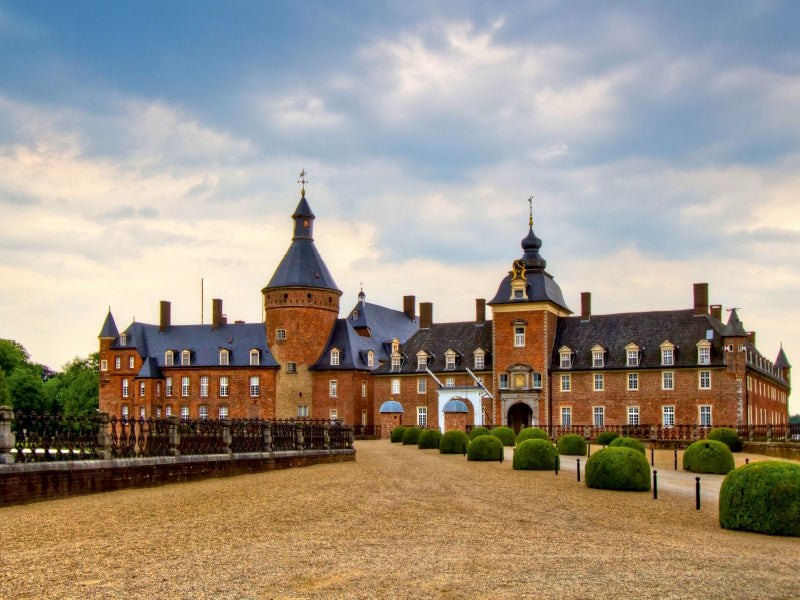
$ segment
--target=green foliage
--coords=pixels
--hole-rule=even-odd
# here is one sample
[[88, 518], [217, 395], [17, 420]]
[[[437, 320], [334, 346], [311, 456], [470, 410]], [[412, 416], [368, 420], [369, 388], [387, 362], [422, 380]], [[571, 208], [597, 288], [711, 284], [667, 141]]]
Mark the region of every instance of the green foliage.
[[20, 366], [15, 369], [7, 379], [7, 385], [14, 411], [21, 411], [28, 414], [33, 413], [42, 414], [48, 411], [48, 403], [41, 377], [26, 367]]
[[517, 442], [518, 446], [522, 442], [529, 439], [538, 439], [549, 440], [549, 436], [545, 430], [540, 428], [534, 427], [529, 427], [521, 430], [517, 436]]
[[778, 461], [761, 461], [744, 465], [729, 472], [722, 484], [719, 497], [719, 523], [725, 529], [750, 531], [773, 535], [800, 536], [800, 465]]
[[443, 454], [463, 454], [465, 446], [469, 445], [470, 441], [467, 435], [463, 431], [457, 430], [449, 430], [442, 437], [439, 444], [439, 452]]
[[86, 358], [77, 357], [63, 366], [63, 371], [44, 383], [44, 387], [48, 396], [51, 412], [60, 412], [73, 415], [86, 415], [93, 414], [99, 407], [99, 397], [98, 354], [95, 353]]
[[4, 339], [0, 339], [0, 368], [6, 376], [10, 376], [18, 367], [28, 367], [30, 356], [25, 348], [20, 344], [14, 340]]
[[734, 460], [733, 455], [729, 447], [721, 441], [711, 440], [700, 440], [691, 444], [685, 451], [683, 457], [683, 469], [697, 473], [725, 474], [734, 469]]
[[552, 470], [555, 468], [556, 452], [555, 446], [548, 440], [537, 438], [531, 438], [521, 442], [517, 447], [514, 453], [513, 464], [513, 469], [518, 470]]
[[742, 443], [736, 430], [731, 428], [721, 427], [710, 429], [707, 439], [712, 440], [719, 441], [727, 445], [732, 452], [738, 452], [742, 450]]
[[0, 406], [11, 406], [11, 399], [6, 380], [5, 372], [0, 369]]
[[585, 440], [581, 435], [575, 434], [566, 434], [557, 440], [557, 446], [559, 454], [566, 455], [585, 455], [587, 451], [587, 444]]
[[511, 428], [503, 426], [504, 427], [496, 427], [491, 430], [490, 434], [500, 439], [504, 446], [515, 446], [516, 442], [516, 436], [515, 432]]
[[410, 426], [412, 427], [407, 427], [403, 434], [402, 439], [402, 445], [417, 445], [419, 441], [419, 438], [422, 432], [422, 428], [415, 426]]
[[625, 447], [633, 449], [640, 452], [646, 456], [646, 451], [643, 444], [638, 440], [634, 438], [626, 437], [618, 437], [615, 439], [613, 439], [609, 445], [611, 447]]
[[615, 432], [609, 431], [605, 431], [598, 434], [596, 442], [600, 445], [605, 446], [609, 446], [615, 439], [619, 438], [619, 434]]
[[633, 449], [622, 446], [611, 446], [592, 454], [586, 462], [585, 473], [586, 484], [589, 488], [628, 491], [647, 491], [651, 489], [649, 463], [643, 454]]
[[504, 449], [502, 442], [497, 437], [490, 435], [479, 435], [473, 439], [468, 448], [468, 460], [473, 461], [499, 461], [503, 455]]
[[419, 436], [418, 445], [418, 449], [438, 449], [443, 434], [437, 429], [424, 429]]
[[490, 431], [487, 427], [479, 426], [473, 428], [469, 433], [470, 440], [474, 440], [477, 437], [481, 435], [490, 435]]
[[404, 433], [405, 433], [406, 427], [401, 425], [396, 427], [391, 431], [390, 436], [390, 441], [393, 443], [398, 443], [402, 442]]

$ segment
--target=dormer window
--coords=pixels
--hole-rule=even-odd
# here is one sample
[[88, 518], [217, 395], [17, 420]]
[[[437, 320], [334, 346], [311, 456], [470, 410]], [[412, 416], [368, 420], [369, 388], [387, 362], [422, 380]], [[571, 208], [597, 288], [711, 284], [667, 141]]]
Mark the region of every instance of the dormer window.
[[392, 347], [391, 345], [392, 350], [392, 354], [398, 353], [399, 351], [399, 340], [396, 338], [392, 340]]
[[252, 349], [250, 352], [250, 365], [252, 366], [256, 366], [260, 365], [260, 351], [257, 349]]
[[446, 363], [445, 366], [445, 370], [454, 370], [456, 366], [456, 356], [457, 356], [456, 352], [452, 350], [448, 350], [445, 354]]
[[120, 336], [119, 340], [120, 346], [127, 346], [128, 338], [127, 334], [123, 333]]
[[485, 369], [485, 351], [481, 349], [477, 349], [474, 353], [474, 368], [477, 370], [481, 370]]
[[173, 366], [174, 364], [174, 352], [171, 350], [169, 350], [165, 352], [165, 361], [164, 359], [165, 366]]
[[398, 372], [400, 371], [401, 363], [401, 357], [399, 356], [392, 356], [391, 359], [391, 371], [394, 372]]
[[698, 361], [698, 365], [709, 365], [710, 363], [711, 344], [708, 340], [703, 340], [697, 343]]
[[230, 354], [229, 350], [225, 349], [219, 349], [219, 366], [229, 366], [230, 362]]
[[374, 352], [370, 350], [367, 355], [367, 364], [370, 368], [374, 366]]
[[337, 349], [332, 349], [330, 355], [330, 362], [331, 366], [339, 366], [340, 362], [340, 351]]
[[640, 358], [640, 348], [636, 344], [630, 343], [626, 348], [626, 366], [630, 367], [634, 367], [639, 366]]
[[661, 344], [660, 348], [661, 352], [661, 364], [664, 366], [673, 366], [675, 363], [675, 348], [673, 344], [667, 341], [666, 341]]
[[605, 361], [605, 349], [601, 346], [597, 345], [592, 348], [592, 368], [603, 368]]
[[351, 314], [352, 321], [353, 320], [357, 320], [359, 315], [359, 314], [357, 310], [353, 310]]
[[426, 371], [428, 363], [428, 356], [425, 352], [421, 352], [417, 354], [417, 371]]
[[188, 350], [183, 350], [181, 353], [181, 366], [191, 366], [191, 352]]
[[574, 354], [573, 350], [568, 347], [564, 346], [559, 349], [560, 363], [560, 368], [564, 369], [568, 369], [572, 367]]

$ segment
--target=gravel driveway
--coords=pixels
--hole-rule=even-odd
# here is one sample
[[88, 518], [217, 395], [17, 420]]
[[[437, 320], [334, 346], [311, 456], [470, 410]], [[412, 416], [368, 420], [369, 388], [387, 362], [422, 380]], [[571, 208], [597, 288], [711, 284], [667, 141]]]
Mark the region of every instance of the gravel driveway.
[[471, 463], [460, 455], [445, 455], [382, 441], [356, 442], [357, 461], [81, 497], [0, 509], [0, 598], [271, 598], [685, 598], [800, 598], [800, 539], [723, 530], [718, 525], [716, 496], [704, 497], [700, 511], [695, 510], [693, 484], [689, 492], [660, 482], [673, 465], [672, 451], [655, 453], [660, 476], [658, 501], [649, 492], [629, 493], [588, 489], [567, 466], [558, 476], [551, 472], [512, 471], [511, 463]]

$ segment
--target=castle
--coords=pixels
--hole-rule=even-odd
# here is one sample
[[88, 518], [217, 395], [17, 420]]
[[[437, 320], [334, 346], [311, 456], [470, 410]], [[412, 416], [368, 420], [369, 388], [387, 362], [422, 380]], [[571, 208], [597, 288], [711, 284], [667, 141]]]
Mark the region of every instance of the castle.
[[765, 358], [755, 347], [755, 334], [745, 330], [734, 308], [723, 323], [721, 305], [709, 305], [707, 283], [694, 284], [692, 309], [592, 315], [590, 293], [581, 294], [581, 315], [573, 315], [539, 251], [543, 242], [534, 234], [531, 214], [520, 258], [513, 260], [490, 302], [478, 298], [474, 322], [434, 323], [432, 303], [420, 302], [418, 316], [415, 296], [404, 296], [401, 311], [367, 303], [363, 289], [346, 317], [339, 318], [341, 293], [313, 242], [314, 217], [303, 189], [294, 214], [291, 244], [262, 292], [264, 323], [227, 322], [220, 299], [213, 299], [212, 324], [173, 325], [170, 302], [161, 301], [159, 324], [132, 323], [120, 334], [110, 309], [100, 331], [100, 409], [116, 416], [201, 418], [292, 418], [339, 419], [368, 431], [374, 425], [413, 424], [444, 429], [448, 412], [462, 413], [465, 425], [508, 425], [517, 430], [525, 426], [584, 425], [696, 424], [700, 426], [787, 423], [791, 367], [781, 347], [774, 362]]

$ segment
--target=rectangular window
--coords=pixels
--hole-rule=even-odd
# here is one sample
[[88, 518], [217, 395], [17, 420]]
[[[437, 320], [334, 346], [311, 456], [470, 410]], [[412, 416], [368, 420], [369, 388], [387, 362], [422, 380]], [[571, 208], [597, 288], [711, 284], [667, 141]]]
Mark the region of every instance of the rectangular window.
[[329, 413], [331, 422], [332, 421], [337, 421], [338, 419], [338, 409], [330, 409]]
[[400, 380], [398, 379], [392, 379], [391, 382], [391, 393], [396, 395], [400, 393]]
[[671, 371], [663, 371], [662, 374], [662, 389], [668, 391], [674, 389], [674, 373]]
[[628, 425], [639, 425], [639, 406], [628, 406]]
[[698, 350], [698, 364], [705, 365], [710, 364], [710, 348], [706, 347], [699, 347]]
[[675, 422], [675, 406], [662, 406], [662, 413], [663, 416], [662, 421], [662, 425], [665, 427], [670, 428], [674, 426]]
[[209, 389], [209, 380], [208, 376], [201, 376], [200, 381], [200, 397], [208, 397]]
[[181, 380], [181, 394], [184, 398], [185, 397], [189, 396], [189, 388], [190, 390], [189, 378], [188, 376], [184, 376]]
[[600, 350], [596, 350], [598, 351], [593, 351], [593, 361], [592, 366], [595, 368], [602, 368], [604, 365], [604, 351]]
[[362, 427], [366, 427], [368, 418], [368, 414], [367, 410], [362, 410], [361, 423]]
[[227, 419], [228, 417], [228, 407], [226, 406], [220, 406], [219, 409], [219, 419]]
[[208, 406], [203, 405], [199, 407], [199, 418], [202, 420], [207, 420], [208, 418]]
[[454, 378], [452, 377], [447, 377], [445, 381], [445, 386], [448, 387], [454, 387]]
[[502, 389], [507, 389], [508, 387], [508, 374], [502, 373], [503, 374], [499, 374], [499, 388]]
[[571, 391], [571, 375], [561, 375], [561, 392], [567, 392]]
[[146, 392], [146, 385], [144, 381], [139, 382], [139, 395], [140, 397], [144, 397]]
[[427, 428], [427, 407], [417, 407], [417, 425], [422, 428]]
[[165, 410], [165, 416], [168, 417], [172, 416], [172, 409], [171, 405], [166, 405]]
[[627, 353], [627, 366], [638, 366], [639, 361], [639, 357], [638, 350], [629, 350]]
[[160, 407], [157, 407], [156, 410], [156, 418], [162, 418], [162, 411]]
[[307, 418], [309, 415], [309, 409], [308, 405], [298, 405], [297, 416], [300, 418]]
[[520, 326], [514, 327], [514, 347], [525, 347], [525, 328]]
[[221, 376], [219, 380], [219, 392], [221, 397], [227, 397], [229, 394], [229, 378], [226, 376]]
[[139, 415], [141, 419], [145, 419], [146, 417], [146, 411], [145, 407], [140, 407]]
[[133, 356], [129, 356], [129, 369], [134, 369], [135, 367], [135, 357]]
[[295, 362], [287, 362], [286, 365], [286, 372], [290, 374], [295, 374], [297, 371], [297, 367]]
[[260, 394], [260, 380], [259, 376], [250, 376], [250, 397], [258, 397]]
[[180, 413], [180, 418], [184, 420], [190, 419], [189, 418], [189, 406], [183, 405], [185, 406], [181, 406]]
[[129, 415], [129, 409], [128, 405], [123, 405], [121, 408], [121, 416], [127, 418]]
[[533, 372], [533, 378], [532, 376], [533, 382], [533, 386], [531, 386], [535, 389], [541, 389], [542, 387], [542, 373]]
[[188, 351], [183, 351], [181, 354], [181, 366], [191, 366], [191, 353]]
[[476, 360], [475, 361], [474, 365], [476, 370], [481, 370], [485, 368], [485, 356], [482, 354], [476, 354], [474, 358]]
[[121, 368], [121, 359], [118, 355], [116, 358], [115, 356], [115, 369], [117, 369], [117, 370]]
[[567, 352], [560, 353], [560, 368], [571, 368], [572, 364], [571, 363], [571, 353]]
[[454, 370], [455, 368], [455, 356], [446, 356], [446, 364], [445, 369], [448, 370]]
[[219, 365], [222, 366], [229, 366], [229, 354], [228, 350], [224, 349], [219, 351]]
[[373, 367], [374, 365], [374, 352], [370, 351], [367, 356], [367, 363], [368, 367]]
[[157, 382], [156, 385], [156, 397], [159, 398], [161, 397], [161, 382]]
[[571, 426], [571, 407], [561, 407], [561, 425], [566, 427]]
[[165, 353], [165, 366], [173, 366], [174, 364], [174, 355], [172, 351], [168, 351], [166, 352]]
[[253, 366], [259, 366], [260, 364], [260, 355], [259, 351], [253, 349], [250, 353], [250, 365]]
[[600, 406], [593, 408], [593, 423], [595, 427], [604, 427], [604, 407]]
[[107, 371], [108, 369], [108, 361], [104, 359], [105, 360], [101, 360], [100, 366], [100, 370], [103, 371]]
[[711, 384], [710, 371], [704, 370], [699, 372], [699, 389], [704, 390], [711, 389]]
[[418, 359], [417, 370], [420, 371], [425, 371], [427, 367], [427, 357], [421, 356]]
[[330, 360], [331, 366], [339, 366], [340, 362], [340, 354], [338, 350], [332, 350]]
[[628, 373], [628, 391], [638, 391], [638, 373]]
[[417, 380], [417, 392], [420, 394], [425, 394], [427, 390], [426, 387], [426, 379], [423, 377], [419, 377]]
[[668, 366], [672, 366], [674, 363], [674, 353], [673, 349], [669, 348], [663, 348], [662, 351], [662, 365]]
[[276, 332], [276, 339], [280, 341], [284, 341], [287, 339], [286, 334], [286, 330], [284, 329], [277, 329]]
[[125, 377], [122, 381], [122, 397], [128, 398], [129, 394], [129, 380]]
[[338, 395], [338, 380], [330, 380], [329, 385], [329, 396], [332, 398], [336, 398]]
[[362, 381], [361, 386], [361, 395], [362, 399], [367, 397], [367, 383], [366, 381]]
[[711, 405], [700, 405], [699, 408], [699, 413], [700, 421], [699, 423], [701, 427], [712, 427]]
[[594, 391], [603, 391], [604, 387], [604, 378], [603, 374], [597, 373], [594, 376]]
[[171, 376], [166, 377], [165, 388], [165, 393], [167, 397], [171, 397], [173, 394], [173, 381]]
[[391, 371], [394, 372], [398, 372], [400, 371], [401, 363], [401, 358], [399, 357], [392, 357], [391, 360]]

